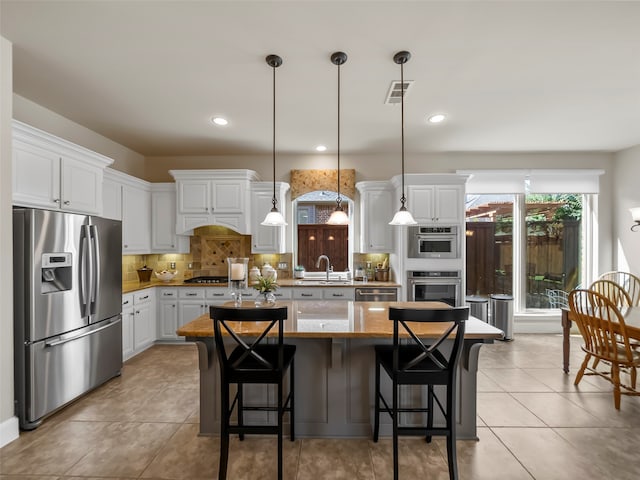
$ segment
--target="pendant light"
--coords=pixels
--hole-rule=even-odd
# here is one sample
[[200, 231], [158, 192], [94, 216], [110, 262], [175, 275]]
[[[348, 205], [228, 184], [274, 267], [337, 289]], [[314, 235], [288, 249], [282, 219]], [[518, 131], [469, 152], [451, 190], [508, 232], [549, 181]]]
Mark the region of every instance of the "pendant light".
[[413, 225], [417, 224], [411, 213], [407, 209], [405, 205], [406, 201], [405, 192], [405, 186], [404, 182], [405, 178], [404, 169], [404, 84], [403, 65], [412, 57], [408, 51], [400, 51], [394, 55], [393, 59], [395, 63], [400, 65], [401, 73], [401, 143], [402, 179], [402, 194], [400, 199], [401, 205], [400, 209], [398, 210], [389, 224], [398, 226]]
[[328, 224], [339, 225], [346, 225], [349, 223], [349, 219], [341, 204], [342, 200], [340, 193], [340, 66], [346, 62], [348, 56], [343, 52], [336, 52], [331, 55], [331, 62], [338, 67], [338, 97], [337, 120], [337, 127], [338, 131], [337, 140], [337, 149], [338, 171], [337, 176], [338, 190], [337, 188], [338, 195], [336, 201], [337, 205], [327, 222]]
[[272, 144], [273, 162], [273, 194], [272, 201], [273, 207], [267, 215], [261, 225], [270, 226], [286, 226], [287, 224], [281, 212], [278, 211], [276, 193], [276, 175], [275, 164], [276, 160], [275, 149], [276, 113], [276, 78], [275, 71], [282, 63], [282, 58], [277, 55], [268, 55], [266, 58], [266, 63], [273, 68], [273, 140]]

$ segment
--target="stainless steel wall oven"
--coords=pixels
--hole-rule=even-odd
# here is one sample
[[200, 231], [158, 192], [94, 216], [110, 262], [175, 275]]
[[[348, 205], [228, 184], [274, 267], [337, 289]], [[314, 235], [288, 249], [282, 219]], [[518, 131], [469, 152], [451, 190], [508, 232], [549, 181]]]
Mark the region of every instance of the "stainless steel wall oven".
[[462, 306], [461, 289], [461, 271], [407, 271], [408, 301], [439, 301], [444, 302], [452, 306]]

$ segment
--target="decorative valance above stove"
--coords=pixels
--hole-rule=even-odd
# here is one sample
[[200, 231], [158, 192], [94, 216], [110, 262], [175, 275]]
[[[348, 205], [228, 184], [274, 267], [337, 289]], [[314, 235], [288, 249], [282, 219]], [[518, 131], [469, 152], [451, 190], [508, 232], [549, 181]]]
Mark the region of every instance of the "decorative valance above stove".
[[[323, 170], [316, 169], [312, 170], [291, 170], [291, 176], [290, 180], [291, 190], [291, 200], [295, 200], [298, 197], [309, 192], [326, 190], [327, 191], [336, 191], [337, 181], [337, 169], [331, 169]], [[341, 194], [353, 200], [355, 197], [355, 169], [340, 169], [340, 184]]]

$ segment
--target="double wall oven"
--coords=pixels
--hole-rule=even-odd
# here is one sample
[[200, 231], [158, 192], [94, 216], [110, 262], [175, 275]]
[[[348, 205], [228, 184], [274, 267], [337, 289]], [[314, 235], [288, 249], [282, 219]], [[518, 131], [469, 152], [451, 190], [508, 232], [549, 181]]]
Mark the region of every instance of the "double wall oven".
[[407, 271], [408, 301], [437, 301], [444, 302], [452, 306], [462, 306], [461, 290], [462, 286], [462, 280], [461, 271], [457, 270], [447, 271], [414, 271]]

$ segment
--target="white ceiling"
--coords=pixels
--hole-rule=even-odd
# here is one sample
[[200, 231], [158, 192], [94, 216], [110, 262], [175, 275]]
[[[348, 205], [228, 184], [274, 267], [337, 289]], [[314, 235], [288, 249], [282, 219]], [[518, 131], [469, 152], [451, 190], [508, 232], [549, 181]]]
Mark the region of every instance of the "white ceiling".
[[[318, 143], [327, 144], [330, 153], [336, 149], [337, 68], [328, 60], [332, 51], [343, 50], [350, 56], [342, 69], [341, 153], [354, 154], [397, 152], [400, 147], [400, 107], [383, 104], [391, 82], [399, 79], [399, 67], [391, 60], [395, 52], [406, 48], [413, 56], [405, 67], [405, 79], [416, 81], [405, 101], [406, 145], [407, 152], [620, 150], [640, 143], [640, 2], [413, 1], [307, 1], [287, 2], [265, 1], [18, 1], [0, 0], [1, 34], [14, 43], [14, 92], [147, 156], [269, 153], [271, 149], [272, 71], [263, 58], [273, 52], [283, 57], [284, 63], [277, 71], [277, 151], [310, 154]], [[449, 115], [446, 124], [427, 125], [426, 116], [437, 112]], [[231, 124], [223, 128], [211, 126], [208, 119], [216, 113], [227, 117]]]

